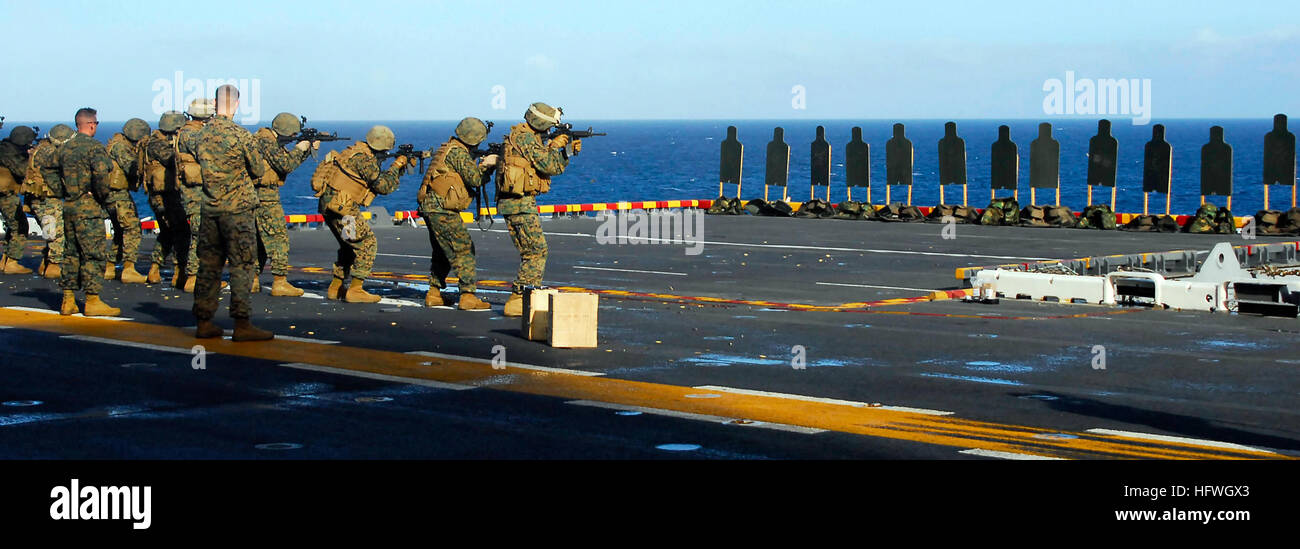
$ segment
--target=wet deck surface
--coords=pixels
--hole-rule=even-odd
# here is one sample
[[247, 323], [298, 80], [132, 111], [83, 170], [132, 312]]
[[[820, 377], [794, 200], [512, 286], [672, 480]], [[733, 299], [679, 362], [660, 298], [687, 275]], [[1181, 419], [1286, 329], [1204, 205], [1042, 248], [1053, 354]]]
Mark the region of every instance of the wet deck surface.
[[[520, 338], [518, 321], [500, 315], [518, 259], [501, 222], [486, 233], [470, 229], [477, 246], [483, 297], [494, 305], [489, 313], [422, 308], [430, 245], [425, 229], [376, 223], [380, 252], [369, 288], [390, 300], [373, 306], [321, 300], [335, 248], [328, 230], [292, 230], [292, 281], [318, 298], [254, 297], [256, 324], [306, 341], [240, 344], [197, 341], [175, 328], [192, 327], [191, 296], [162, 285], [132, 286], [109, 281], [103, 295], [130, 320], [62, 319], [28, 310], [0, 308], [0, 402], [41, 401], [40, 405], [0, 407], [0, 458], [857, 458], [974, 459], [1022, 454], [1071, 458], [1146, 457], [1264, 457], [1300, 454], [1300, 326], [1292, 319], [1013, 301], [984, 306], [953, 301], [887, 302], [957, 287], [955, 268], [1041, 259], [1212, 247], [1222, 236], [958, 226], [955, 240], [941, 238], [942, 225], [708, 216], [700, 256], [680, 244], [600, 244], [596, 218], [543, 219], [551, 250], [546, 283], [601, 291], [599, 349], [563, 350]], [[58, 310], [57, 283], [25, 276], [0, 276], [0, 306]], [[210, 348], [203, 369], [195, 369], [189, 348], [201, 343]], [[515, 366], [502, 371], [482, 363], [501, 353]], [[807, 311], [800, 306], [833, 306], [856, 303], [852, 311]], [[797, 347], [804, 351], [804, 369], [791, 366]], [[288, 362], [315, 365], [329, 371], [281, 367]], [[685, 451], [659, 449], [664, 444], [698, 445]], [[434, 358], [405, 354], [422, 351], [461, 358]], [[290, 449], [258, 449], [273, 443], [291, 443]], [[1096, 367], [1099, 347], [1105, 350], [1104, 369]], [[217, 321], [230, 328], [223, 306]], [[1151, 442], [1150, 435], [1181, 438]]]

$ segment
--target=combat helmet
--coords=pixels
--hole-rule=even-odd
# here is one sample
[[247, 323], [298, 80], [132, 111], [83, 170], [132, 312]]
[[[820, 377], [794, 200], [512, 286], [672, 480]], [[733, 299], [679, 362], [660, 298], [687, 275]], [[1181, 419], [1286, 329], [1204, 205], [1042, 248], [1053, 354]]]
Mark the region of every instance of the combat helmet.
[[474, 117], [466, 117], [459, 122], [455, 129], [455, 137], [470, 147], [475, 147], [485, 139], [489, 130], [485, 123], [479, 119]]
[[185, 124], [186, 120], [185, 115], [178, 111], [168, 111], [161, 116], [158, 126], [158, 130], [168, 133], [175, 133]]
[[47, 137], [57, 145], [65, 142], [73, 136], [75, 132], [71, 127], [65, 124], [57, 124], [48, 131]]
[[562, 114], [562, 109], [552, 107], [544, 103], [537, 102], [530, 105], [524, 116], [525, 120], [531, 128], [537, 131], [545, 131], [549, 129], [560, 122], [560, 118]]
[[189, 105], [187, 112], [190, 117], [197, 120], [205, 120], [212, 117], [215, 113], [216, 107], [214, 99], [204, 99], [196, 98]]
[[25, 147], [31, 144], [36, 138], [36, 133], [31, 127], [19, 125], [13, 128], [9, 134], [8, 141], [16, 145]]
[[132, 118], [124, 124], [122, 132], [131, 142], [136, 142], [148, 135], [151, 131], [148, 125], [144, 120], [137, 118]]
[[276, 115], [272, 121], [271, 128], [275, 133], [282, 137], [289, 137], [298, 133], [301, 129], [301, 123], [295, 115], [287, 112], [283, 112]]
[[393, 148], [395, 144], [395, 136], [391, 129], [386, 126], [380, 125], [376, 125], [368, 131], [365, 138], [365, 142], [372, 148], [378, 150], [385, 151]]

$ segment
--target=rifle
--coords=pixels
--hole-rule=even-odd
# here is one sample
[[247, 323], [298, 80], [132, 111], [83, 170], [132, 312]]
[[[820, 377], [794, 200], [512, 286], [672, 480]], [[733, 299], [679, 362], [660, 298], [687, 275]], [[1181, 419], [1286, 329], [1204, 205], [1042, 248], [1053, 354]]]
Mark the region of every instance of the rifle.
[[[491, 180], [490, 172], [486, 172], [482, 175], [484, 180], [479, 187], [469, 190], [475, 193], [475, 207], [474, 216], [476, 225], [482, 232], [494, 225], [495, 221], [490, 212], [491, 206], [490, 198], [486, 198], [486, 186]], [[483, 149], [476, 147], [469, 150], [471, 156], [476, 162], [481, 158], [491, 155], [498, 155], [498, 162], [504, 161], [504, 142], [500, 143], [490, 143]], [[482, 223], [483, 217], [488, 217], [488, 227], [484, 227]], [[487, 206], [487, 212], [485, 216], [479, 214], [484, 211], [485, 201]], [[488, 123], [490, 129], [492, 123]]]
[[[322, 132], [317, 129], [306, 127], [307, 121], [306, 116], [300, 116], [302, 126], [300, 130], [297, 134], [287, 137], [277, 136], [277, 142], [282, 146], [291, 143], [306, 141], [310, 142], [315, 141], [326, 142], [346, 140], [350, 140], [350, 137], [345, 137], [337, 136], [337, 132]], [[311, 155], [315, 156], [315, 151], [313, 150]]]
[[594, 132], [590, 126], [587, 130], [574, 130], [571, 123], [562, 123], [554, 126], [546, 137], [548, 140], [553, 139], [561, 135], [568, 135], [570, 138], [570, 143], [566, 144], [564, 151], [566, 157], [571, 157], [577, 154], [573, 149], [572, 144], [572, 140], [600, 136], [606, 136], [607, 134], [603, 132]]
[[406, 157], [408, 162], [406, 167], [404, 167], [400, 170], [399, 175], [404, 175], [410, 166], [418, 164], [420, 173], [424, 172], [424, 160], [427, 155], [427, 151], [416, 151], [413, 144], [400, 144], [394, 150], [377, 152], [374, 157], [381, 162], [387, 158]]

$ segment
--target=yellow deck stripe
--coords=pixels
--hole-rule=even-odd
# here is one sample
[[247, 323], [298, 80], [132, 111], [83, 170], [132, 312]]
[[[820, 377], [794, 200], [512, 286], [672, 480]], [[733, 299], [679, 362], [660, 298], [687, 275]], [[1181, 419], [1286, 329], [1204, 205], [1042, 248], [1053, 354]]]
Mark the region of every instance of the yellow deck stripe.
[[83, 317], [70, 317], [0, 308], [0, 325], [55, 333], [85, 335], [124, 341], [170, 346], [203, 345], [220, 356], [239, 356], [285, 363], [304, 363], [353, 371], [458, 384], [472, 384], [491, 389], [555, 397], [567, 400], [587, 400], [810, 427], [848, 433], [965, 448], [972, 448], [1070, 458], [1236, 459], [1255, 458], [1290, 459], [1270, 452], [1205, 446], [1184, 442], [1159, 441], [1079, 432], [1070, 432], [915, 413], [785, 398], [778, 395], [757, 395], [722, 392], [717, 398], [703, 399], [687, 397], [706, 391], [689, 387], [508, 367], [502, 370], [483, 363], [353, 347], [284, 340], [267, 342], [237, 343], [220, 339], [198, 340], [179, 328], [128, 321], [115, 322]]

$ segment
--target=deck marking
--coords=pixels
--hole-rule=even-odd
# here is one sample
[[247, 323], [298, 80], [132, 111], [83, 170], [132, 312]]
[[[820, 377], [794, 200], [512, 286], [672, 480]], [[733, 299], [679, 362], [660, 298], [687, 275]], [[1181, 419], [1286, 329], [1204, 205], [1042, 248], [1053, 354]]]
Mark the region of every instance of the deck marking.
[[599, 267], [579, 266], [572, 266], [576, 269], [582, 269], [608, 271], [627, 272], [653, 274], [671, 275], [680, 276], [688, 276], [687, 273], [656, 271], [646, 270], [624, 269]]
[[[594, 377], [604, 376], [605, 374], [601, 372], [594, 372], [570, 369], [539, 366], [535, 365], [511, 362], [507, 362], [504, 366], [544, 372], [560, 373], [579, 376]], [[411, 351], [405, 354], [453, 360], [474, 362], [484, 364], [492, 365], [492, 360], [473, 357], [469, 357], [426, 351]]]
[[594, 401], [578, 400], [564, 402], [567, 404], [600, 408], [623, 411], [633, 411], [647, 414], [732, 425], [743, 427], [762, 428], [804, 434], [816, 434], [828, 431], [825, 429], [813, 428], [794, 425], [767, 423], [766, 422], [749, 424], [731, 423], [737, 419], [744, 419], [692, 413], [665, 409], [626, 405]]
[[[24, 311], [45, 314], [60, 315], [60, 311], [48, 309], [22, 306], [8, 306], [4, 308], [19, 311]], [[106, 316], [86, 317], [81, 312], [70, 316], [82, 318], [90, 318], [99, 320], [118, 321], [128, 321], [133, 319], [126, 317]]]
[[1096, 428], [1087, 430], [1087, 432], [1096, 434], [1153, 440], [1165, 442], [1171, 442], [1232, 449], [1259, 452], [1278, 453], [1272, 450], [1225, 442], [1193, 438], [1135, 432], [1109, 429]]
[[[143, 349], [189, 355], [192, 354], [191, 348], [185, 348], [152, 344], [118, 340], [114, 339], [82, 335], [64, 335], [59, 338], [126, 347], [138, 348]], [[216, 354], [209, 352], [209, 355]]]
[[760, 396], [766, 396], [811, 402], [849, 406], [861, 408], [869, 408], [939, 416], [953, 415], [954, 412], [899, 406], [873, 406], [869, 403], [828, 398], [808, 396], [784, 393], [734, 388], [722, 386], [707, 385], [693, 387], [697, 389]]
[[937, 290], [919, 288], [901, 287], [876, 285], [854, 284], [841, 283], [823, 282], [816, 282], [815, 285], [836, 286], [851, 287], [870, 288], [899, 290], [925, 292], [929, 293]]
[[[701, 390], [690, 387], [597, 376], [576, 375], [553, 369], [542, 371], [510, 366], [497, 370], [480, 359], [439, 359], [379, 349], [289, 341], [231, 342], [220, 339], [198, 340], [176, 327], [138, 322], [100, 322], [90, 319], [0, 309], [0, 324], [66, 335], [79, 335], [161, 346], [202, 344], [211, 352], [271, 362], [297, 364], [348, 371], [350, 375], [381, 375], [409, 384], [416, 380], [467, 386], [479, 385], [486, 389], [561, 399], [603, 402], [774, 424], [783, 424], [866, 436], [953, 447], [1070, 458], [1247, 459], [1293, 459], [1289, 456], [1253, 450], [1210, 446], [1182, 441], [1164, 441], [1110, 436], [1048, 428], [931, 415], [878, 408], [862, 408], [796, 399], [722, 392], [720, 398], [694, 399], [686, 397]], [[430, 367], [429, 360], [438, 360], [436, 367]]]
[[402, 383], [451, 390], [471, 390], [479, 388], [474, 386], [440, 382], [431, 380], [374, 373], [302, 363], [283, 363], [278, 366], [296, 369], [313, 371], [369, 379]]
[[1059, 460], [1063, 458], [1021, 453], [977, 449], [961, 450], [959, 453], [964, 454], [995, 458], [1014, 460]]

